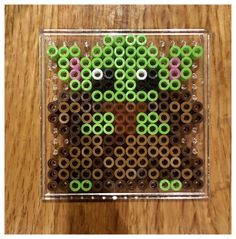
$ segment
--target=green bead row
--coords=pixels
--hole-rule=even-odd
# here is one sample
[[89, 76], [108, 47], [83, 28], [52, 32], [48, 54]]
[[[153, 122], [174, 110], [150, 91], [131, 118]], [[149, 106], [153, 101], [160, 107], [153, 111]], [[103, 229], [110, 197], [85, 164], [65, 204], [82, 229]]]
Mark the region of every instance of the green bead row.
[[58, 49], [55, 45], [56, 44], [50, 44], [47, 49], [47, 55], [53, 60], [57, 60], [59, 58], [65, 58], [69, 59], [75, 57], [79, 58], [81, 55], [81, 50], [77, 45], [77, 44], [72, 45], [70, 48], [66, 47], [67, 46], [62, 46]]
[[198, 60], [201, 56], [202, 58], [203, 52], [203, 47], [198, 45], [197, 45], [192, 48], [191, 46], [187, 45], [185, 45], [180, 48], [179, 46], [175, 45], [174, 45], [170, 48], [169, 53], [169, 57], [173, 58], [178, 57], [184, 58], [187, 57], [191, 59], [192, 60]]
[[142, 112], [140, 113], [138, 113], [136, 117], [136, 121], [141, 124], [151, 123], [155, 123], [158, 122], [159, 118], [158, 114], [155, 112], [151, 112], [148, 114], [146, 114]]
[[93, 115], [93, 119], [92, 117], [94, 123], [96, 124], [100, 124], [104, 122], [108, 124], [109, 124], [113, 123], [115, 118], [114, 114], [110, 112], [105, 112], [107, 113], [103, 114], [96, 112], [98, 113], [94, 113]]
[[106, 46], [113, 46], [111, 47], [118, 46], [145, 46], [147, 42], [147, 39], [145, 35], [134, 35], [130, 34], [126, 36], [121, 35], [113, 36], [109, 35], [105, 35], [103, 38], [103, 44]]
[[[92, 100], [95, 102], [104, 102], [102, 101], [111, 102], [115, 101], [118, 102], [125, 102], [123, 101], [132, 102], [136, 101], [139, 102], [143, 102], [147, 101], [152, 102], [157, 100], [158, 98], [158, 93], [154, 90], [150, 90], [148, 93], [144, 91], [140, 91], [136, 92], [133, 89], [135, 85], [135, 83], [131, 82], [131, 80], [125, 83], [121, 81], [119, 81], [115, 82], [115, 86], [116, 92], [114, 92], [110, 90], [105, 91], [104, 93], [98, 90], [93, 91], [92, 94]], [[125, 93], [124, 91], [126, 88], [127, 92]]]
[[171, 190], [176, 191], [180, 191], [182, 188], [182, 183], [181, 181], [176, 179], [177, 180], [172, 180], [170, 181], [166, 179], [164, 179], [160, 181], [159, 184], [159, 188], [163, 191], [167, 191], [171, 189]]
[[81, 131], [84, 135], [88, 135], [92, 134], [96, 135], [100, 135], [104, 133], [105, 134], [110, 135], [114, 133], [114, 126], [110, 123], [106, 123], [103, 125], [100, 123], [96, 123], [92, 125], [90, 124], [83, 124], [81, 127]]
[[75, 92], [77, 92], [81, 89], [86, 92], [90, 92], [92, 89], [92, 82], [88, 80], [84, 80], [81, 82], [77, 80], [71, 80], [69, 84], [71, 90]]
[[87, 180], [80, 181], [75, 179], [76, 180], [72, 180], [69, 185], [70, 190], [74, 192], [78, 192], [80, 189], [85, 192], [87, 192], [91, 190], [93, 185], [92, 182], [93, 181]]
[[[181, 82], [177, 79], [172, 80], [162, 79], [161, 79], [158, 84], [159, 89], [164, 90], [162, 91], [166, 91], [170, 89], [170, 90], [175, 91], [179, 90], [181, 86]], [[189, 79], [188, 76], [185, 76], [185, 80], [188, 80]]]
[[[143, 57], [156, 58], [158, 55], [158, 48], [153, 45], [146, 47], [147, 40], [146, 36], [142, 35], [135, 36], [131, 35], [124, 36], [120, 35], [114, 37], [109, 35], [103, 37], [104, 48], [97, 45], [92, 48], [91, 54], [93, 58], [112, 57], [124, 57], [124, 56], [133, 58], [138, 57]], [[81, 50], [76, 43], [69, 48], [65, 46], [62, 46], [58, 49], [54, 44], [50, 44], [47, 49], [47, 54], [52, 60], [56, 60], [60, 57], [65, 58], [81, 57]], [[193, 48], [188, 45], [185, 45], [181, 47], [174, 45], [169, 49], [169, 57], [179, 57], [183, 58], [185, 57], [189, 57], [193, 60], [198, 60], [203, 54], [203, 47], [199, 45], [194, 46]], [[160, 65], [161, 69], [163, 67], [167, 68], [168, 63], [164, 56], [164, 59], [160, 58], [161, 62]]]
[[[138, 123], [136, 127], [136, 132], [141, 135], [149, 134], [151, 135], [155, 135], [159, 133], [159, 134], [164, 135], [168, 134], [170, 131], [170, 126], [168, 124], [164, 123], [163, 123], [158, 126], [157, 124], [153, 123], [149, 123], [150, 121], [148, 122], [148, 118], [147, 120], [148, 123], [139, 123]], [[145, 115], [143, 119], [145, 122]], [[137, 120], [138, 122], [138, 119]]]
[[[81, 65], [82, 69], [86, 68], [91, 69], [97, 69], [95, 68], [104, 69], [108, 68], [125, 69], [158, 69], [158, 67], [161, 69], [167, 69], [169, 66], [169, 59], [166, 57], [161, 57], [160, 59], [153, 57], [151, 57], [147, 59], [145, 57], [139, 56], [136, 60], [136, 54], [133, 56], [127, 56], [127, 54], [125, 59], [124, 56], [115, 56], [115, 60], [112, 56], [104, 56], [104, 58], [94, 57], [91, 61], [91, 59], [87, 57], [83, 57], [81, 60]], [[168, 59], [167, 61], [165, 60]]]

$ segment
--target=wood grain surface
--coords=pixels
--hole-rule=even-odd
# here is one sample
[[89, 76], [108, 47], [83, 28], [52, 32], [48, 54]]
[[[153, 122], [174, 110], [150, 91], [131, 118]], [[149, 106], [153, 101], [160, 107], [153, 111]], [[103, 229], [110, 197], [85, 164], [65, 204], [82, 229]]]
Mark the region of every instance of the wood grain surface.
[[[5, 233], [231, 233], [231, 228], [231, 6], [115, 6], [16, 6], [5, 6], [5, 128], [5, 219]], [[213, 33], [212, 42], [212, 56], [210, 65], [211, 81], [210, 99], [212, 116], [210, 125], [212, 142], [211, 147], [211, 195], [208, 200], [140, 201], [95, 202], [88, 203], [42, 202], [40, 198], [40, 118], [39, 103], [40, 98], [39, 83], [38, 36], [40, 28], [142, 28], [204, 28], [209, 30]]]

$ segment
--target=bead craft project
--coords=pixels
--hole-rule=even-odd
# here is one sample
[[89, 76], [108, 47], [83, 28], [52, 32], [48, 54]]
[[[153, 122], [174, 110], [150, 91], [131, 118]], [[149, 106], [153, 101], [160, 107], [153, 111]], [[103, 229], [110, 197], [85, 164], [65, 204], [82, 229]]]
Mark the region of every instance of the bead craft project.
[[209, 166], [208, 109], [208, 59], [209, 53], [208, 46], [209, 34], [204, 30], [187, 30], [177, 31], [173, 30], [127, 31], [95, 31], [43, 30], [40, 35], [41, 79], [41, 133], [42, 199], [70, 199], [75, 200], [136, 199], [207, 198], [209, 190]]

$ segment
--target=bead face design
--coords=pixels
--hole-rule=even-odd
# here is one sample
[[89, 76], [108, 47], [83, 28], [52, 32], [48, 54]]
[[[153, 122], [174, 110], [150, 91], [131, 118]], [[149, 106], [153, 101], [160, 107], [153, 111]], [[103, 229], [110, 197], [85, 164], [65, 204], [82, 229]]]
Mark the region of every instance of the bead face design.
[[57, 66], [54, 72], [58, 79], [58, 94], [56, 99], [47, 104], [47, 120], [55, 131], [55, 148], [47, 162], [47, 190], [52, 193], [71, 193], [78, 195], [107, 193], [178, 193], [199, 192], [205, 187], [205, 160], [202, 153], [198, 155], [197, 145], [194, 149], [193, 144], [199, 142], [198, 133], [205, 123], [204, 106], [191, 85], [195, 72], [192, 64], [200, 64], [204, 54], [204, 48], [199, 44], [195, 45], [174, 43], [163, 48], [149, 40], [149, 36], [141, 34], [135, 35], [131, 33], [127, 34], [105, 35], [86, 50], [82, 43], [75, 43], [69, 46], [52, 43], [48, 45], [46, 52], [50, 61], [54, 62]]

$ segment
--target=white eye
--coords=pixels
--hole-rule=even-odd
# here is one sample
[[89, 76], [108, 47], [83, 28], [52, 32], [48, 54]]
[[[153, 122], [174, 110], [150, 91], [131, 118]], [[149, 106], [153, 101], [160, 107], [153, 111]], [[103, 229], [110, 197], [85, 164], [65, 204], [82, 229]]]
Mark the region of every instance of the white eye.
[[95, 80], [102, 80], [103, 76], [103, 73], [101, 69], [94, 69], [92, 72], [92, 78]]
[[140, 80], [145, 80], [147, 77], [147, 71], [144, 69], [139, 69], [136, 74], [137, 79]]

